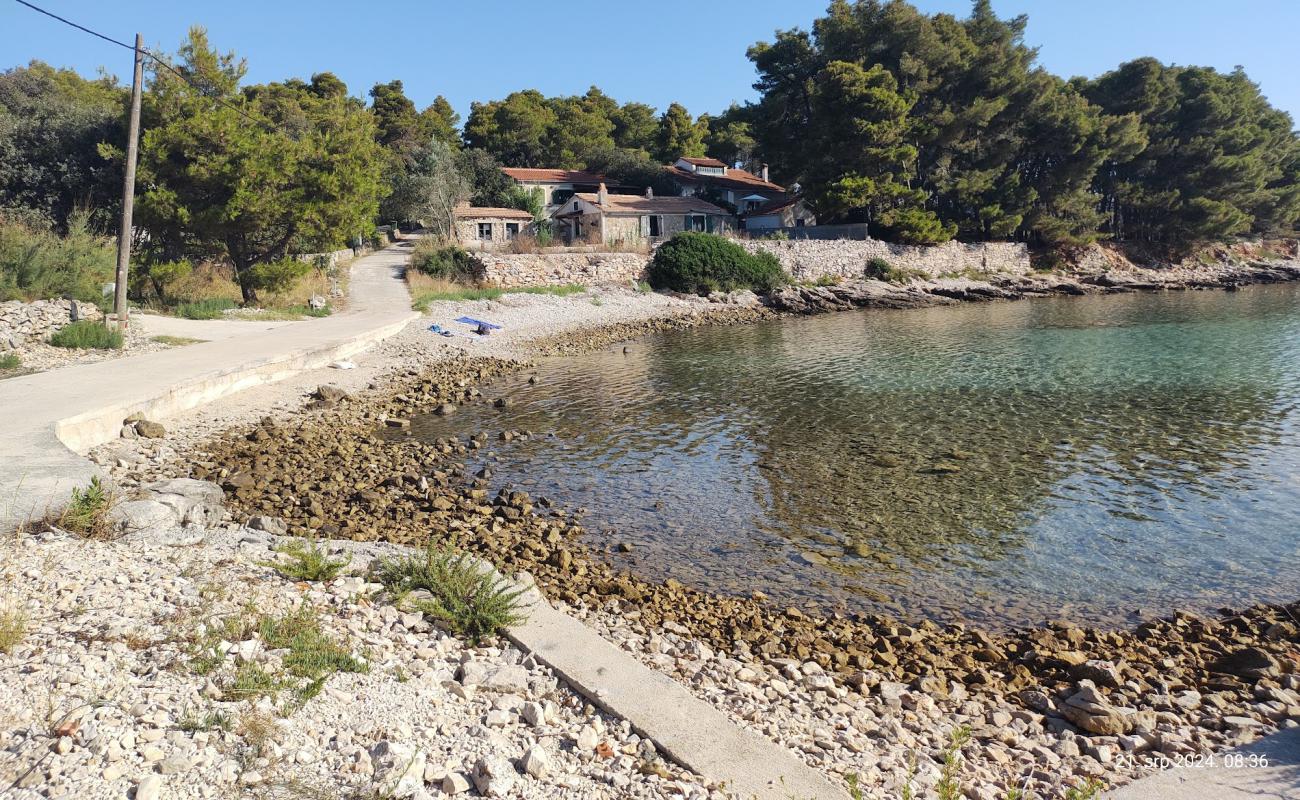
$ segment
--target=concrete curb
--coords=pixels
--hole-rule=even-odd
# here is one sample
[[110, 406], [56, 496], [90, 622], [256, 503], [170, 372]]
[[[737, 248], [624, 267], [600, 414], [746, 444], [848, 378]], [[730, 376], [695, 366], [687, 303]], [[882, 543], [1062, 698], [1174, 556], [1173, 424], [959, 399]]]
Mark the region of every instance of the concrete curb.
[[691, 694], [685, 687], [667, 676], [649, 668], [577, 620], [551, 607], [529, 580], [527, 622], [507, 631], [507, 638], [557, 672], [573, 688], [603, 710], [628, 721], [639, 735], [651, 739], [666, 757], [708, 779], [722, 783], [724, 789], [742, 800], [846, 800], [848, 792], [799, 760], [793, 753], [760, 735], [744, 730], [720, 711]]

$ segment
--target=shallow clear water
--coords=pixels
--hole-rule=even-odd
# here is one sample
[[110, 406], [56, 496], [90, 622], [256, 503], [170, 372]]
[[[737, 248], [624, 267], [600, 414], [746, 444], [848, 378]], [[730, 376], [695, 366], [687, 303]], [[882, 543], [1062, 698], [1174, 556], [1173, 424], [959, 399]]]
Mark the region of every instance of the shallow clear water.
[[415, 434], [428, 437], [510, 428], [544, 434], [528, 441], [492, 444], [493, 484], [515, 486], [570, 507], [586, 506], [590, 542], [598, 548], [629, 542], [632, 552], [607, 556], [651, 578], [673, 577], [728, 593], [761, 591], [777, 600], [1005, 625], [1062, 617], [1094, 624], [1120, 623], [1136, 610], [1200, 609], [1298, 597], [1300, 583], [1300, 287], [1287, 285], [1242, 290], [1033, 300], [899, 312], [866, 311], [660, 335], [591, 355], [548, 360], [539, 367], [537, 386], [518, 376], [496, 383], [487, 394], [511, 397], [511, 409], [469, 406], [455, 416], [417, 419]]

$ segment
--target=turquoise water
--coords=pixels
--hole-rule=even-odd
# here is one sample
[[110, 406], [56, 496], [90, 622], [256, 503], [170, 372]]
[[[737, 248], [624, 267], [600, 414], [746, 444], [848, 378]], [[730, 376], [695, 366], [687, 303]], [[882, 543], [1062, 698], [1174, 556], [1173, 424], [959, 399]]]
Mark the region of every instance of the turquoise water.
[[487, 395], [511, 397], [510, 409], [470, 406], [457, 415], [416, 420], [417, 436], [511, 428], [539, 433], [527, 441], [493, 444], [493, 484], [515, 486], [570, 507], [586, 507], [590, 543], [602, 550], [626, 542], [632, 551], [606, 557], [652, 578], [668, 577], [742, 595], [758, 590], [780, 601], [1013, 626], [1052, 617], [1105, 625], [1131, 620], [1137, 610], [1199, 609], [1300, 597], [1300, 286], [1267, 286], [1235, 292], [1190, 292], [1034, 300], [897, 312], [868, 311], [663, 334], [591, 355], [548, 360], [538, 367], [536, 386], [517, 375], [491, 386]]

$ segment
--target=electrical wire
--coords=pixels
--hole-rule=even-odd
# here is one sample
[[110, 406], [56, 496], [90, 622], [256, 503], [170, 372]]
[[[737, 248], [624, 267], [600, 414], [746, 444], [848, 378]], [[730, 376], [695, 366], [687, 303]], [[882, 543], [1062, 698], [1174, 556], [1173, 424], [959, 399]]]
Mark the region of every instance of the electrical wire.
[[[238, 107], [218, 97], [212, 95], [203, 87], [162, 58], [145, 48], [141, 47], [140, 53], [185, 82], [198, 91], [200, 95], [238, 114], [248, 120], [268, 130], [287, 133], [268, 121], [254, 117]], [[72, 21], [24, 0], [14, 0], [19, 4], [71, 27], [128, 50], [136, 51], [136, 47], [118, 40]]]

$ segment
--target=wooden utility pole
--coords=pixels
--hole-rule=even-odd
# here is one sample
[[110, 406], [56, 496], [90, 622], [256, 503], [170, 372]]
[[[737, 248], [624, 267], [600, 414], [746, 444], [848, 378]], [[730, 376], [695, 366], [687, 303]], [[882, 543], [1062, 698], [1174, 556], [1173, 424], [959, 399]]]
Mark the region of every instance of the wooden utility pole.
[[128, 325], [127, 294], [131, 248], [133, 206], [135, 175], [138, 152], [144, 53], [142, 35], [137, 33], [135, 41], [134, 68], [122, 204], [122, 210], [117, 263], [114, 305], [119, 330], [125, 331]]

